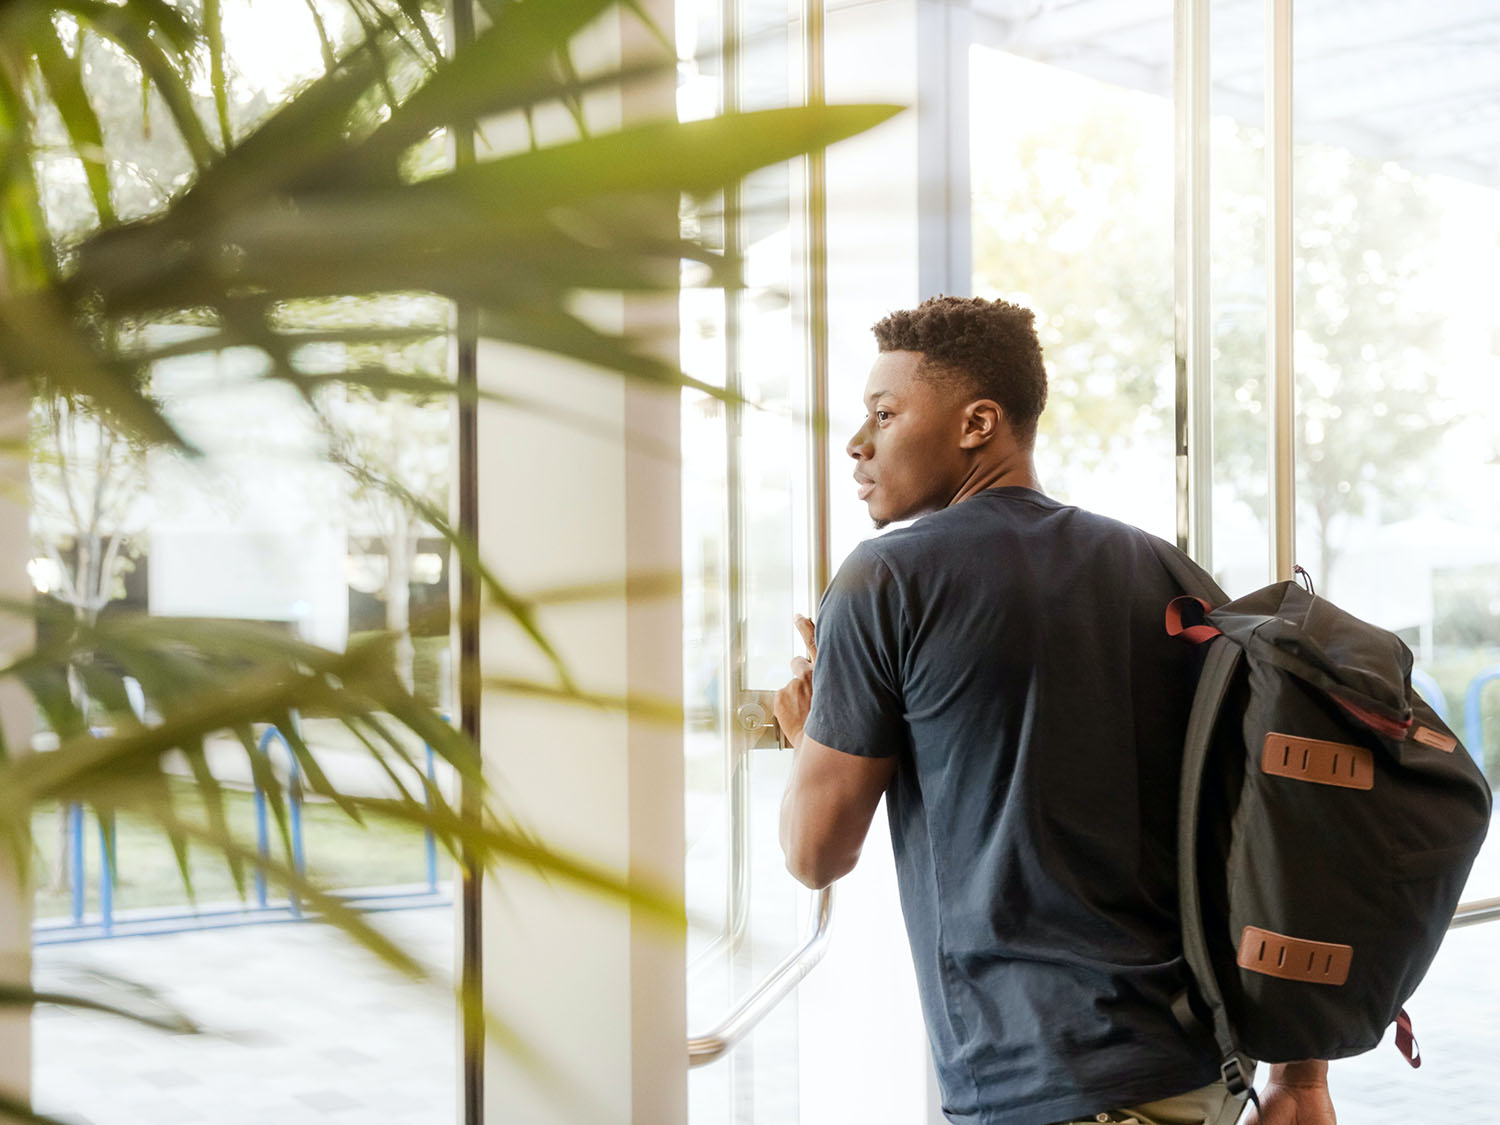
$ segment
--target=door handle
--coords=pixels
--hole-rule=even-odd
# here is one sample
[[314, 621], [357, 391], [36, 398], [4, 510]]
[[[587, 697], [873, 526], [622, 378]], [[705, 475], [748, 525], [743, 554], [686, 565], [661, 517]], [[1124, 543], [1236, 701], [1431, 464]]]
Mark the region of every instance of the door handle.
[[746, 749], [791, 748], [789, 743], [774, 716], [775, 691], [741, 691], [740, 701], [735, 713], [735, 721], [746, 739]]
[[783, 999], [791, 992], [822, 958], [826, 951], [832, 915], [832, 886], [819, 892], [811, 907], [811, 932], [802, 945], [787, 956], [733, 1009], [706, 1035], [690, 1037], [687, 1042], [689, 1067], [694, 1068], [714, 1062], [733, 1048]]
[[[708, 1033], [688, 1038], [689, 1068], [710, 1064], [727, 1053], [755, 1027], [766, 1014], [785, 998], [822, 958], [825, 953], [832, 916], [832, 887], [819, 891], [810, 908], [809, 934], [799, 947], [788, 955]], [[741, 691], [734, 715], [745, 751], [789, 746], [774, 716], [775, 691]], [[727, 938], [736, 948], [748, 909], [748, 844], [744, 840], [733, 850], [731, 925]], [[736, 814], [743, 828], [748, 823], [748, 793], [743, 772], [749, 761], [743, 757], [737, 769]]]

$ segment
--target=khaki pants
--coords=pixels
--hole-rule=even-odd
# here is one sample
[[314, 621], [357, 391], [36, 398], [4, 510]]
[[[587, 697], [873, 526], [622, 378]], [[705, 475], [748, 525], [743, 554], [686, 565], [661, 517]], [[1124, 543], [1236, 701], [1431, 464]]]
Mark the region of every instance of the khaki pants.
[[1082, 1122], [1059, 1123], [1059, 1125], [1094, 1125], [1098, 1122], [1115, 1122], [1121, 1125], [1222, 1125], [1230, 1125], [1237, 1120], [1243, 1108], [1243, 1103], [1231, 1095], [1223, 1083], [1215, 1083], [1207, 1087], [1171, 1098], [1096, 1116]]

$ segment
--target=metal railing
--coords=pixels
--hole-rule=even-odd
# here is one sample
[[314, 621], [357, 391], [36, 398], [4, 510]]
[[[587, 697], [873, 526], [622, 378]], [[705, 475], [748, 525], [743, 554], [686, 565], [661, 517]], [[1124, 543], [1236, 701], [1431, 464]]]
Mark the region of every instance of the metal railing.
[[[98, 911], [91, 917], [87, 909], [88, 870], [84, 808], [76, 803], [68, 807], [69, 916], [62, 919], [42, 919], [33, 924], [33, 944], [43, 945], [303, 919], [305, 914], [295, 892], [278, 902], [270, 895], [264, 870], [257, 866], [253, 883], [253, 901], [201, 907], [152, 907], [120, 912], [115, 909], [115, 895], [120, 869], [119, 845], [102, 821], [99, 825]], [[394, 886], [345, 889], [333, 894], [367, 912], [449, 905], [452, 896], [439, 884], [436, 839], [430, 827], [424, 831], [425, 883]], [[261, 733], [256, 752], [267, 757], [272, 743], [279, 742], [287, 754], [287, 827], [294, 869], [302, 876], [306, 871], [301, 770], [287, 735], [272, 724]], [[265, 860], [271, 856], [267, 794], [256, 779], [253, 796], [258, 854]], [[430, 744], [424, 744], [427, 805], [430, 809], [436, 778], [436, 756]]]

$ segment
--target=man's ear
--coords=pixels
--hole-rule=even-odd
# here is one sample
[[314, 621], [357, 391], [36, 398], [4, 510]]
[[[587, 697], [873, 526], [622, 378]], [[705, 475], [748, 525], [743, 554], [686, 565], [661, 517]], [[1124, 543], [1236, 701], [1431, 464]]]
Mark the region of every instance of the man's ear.
[[976, 449], [986, 445], [1005, 429], [1007, 425], [1003, 409], [993, 400], [980, 399], [965, 407], [963, 432], [960, 441], [960, 448]]

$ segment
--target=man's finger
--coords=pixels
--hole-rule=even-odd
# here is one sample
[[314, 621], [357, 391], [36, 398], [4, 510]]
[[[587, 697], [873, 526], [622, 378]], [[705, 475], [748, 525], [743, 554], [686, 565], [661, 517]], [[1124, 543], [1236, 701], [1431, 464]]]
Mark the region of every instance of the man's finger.
[[798, 614], [793, 619], [798, 632], [807, 648], [809, 654], [809, 658], [815, 660], [817, 648], [815, 638], [815, 629], [814, 624], [808, 617]]
[[803, 657], [794, 657], [790, 662], [790, 667], [795, 677], [801, 678], [812, 674], [812, 662]]

